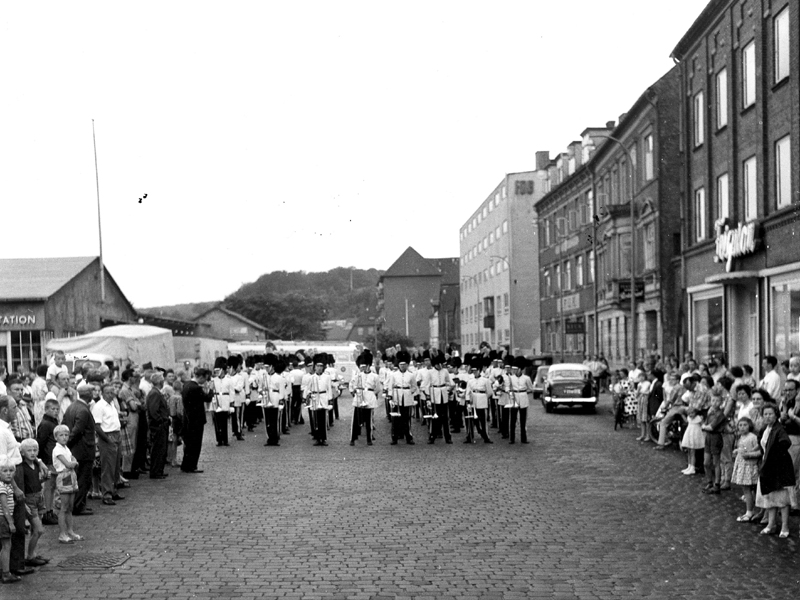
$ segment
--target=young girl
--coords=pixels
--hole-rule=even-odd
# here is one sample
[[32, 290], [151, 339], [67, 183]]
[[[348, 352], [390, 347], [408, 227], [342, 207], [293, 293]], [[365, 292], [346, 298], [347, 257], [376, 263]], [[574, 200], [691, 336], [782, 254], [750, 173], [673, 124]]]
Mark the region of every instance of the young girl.
[[742, 487], [746, 508], [745, 514], [737, 518], [737, 522], [749, 522], [753, 519], [754, 495], [758, 479], [758, 462], [761, 455], [761, 449], [757, 437], [754, 432], [755, 426], [752, 420], [748, 417], [742, 417], [737, 423], [739, 438], [737, 446], [733, 451], [735, 459], [732, 478], [732, 483]]
[[701, 428], [703, 419], [694, 409], [690, 409], [687, 418], [688, 424], [681, 443], [681, 447], [687, 452], [688, 458], [688, 467], [681, 472], [685, 475], [693, 475], [696, 473], [695, 464], [696, 450], [705, 448], [705, 436]]
[[16, 531], [13, 516], [15, 504], [13, 482], [16, 469], [11, 460], [4, 456], [0, 460], [0, 579], [3, 583], [15, 583], [20, 581], [21, 577], [15, 575], [10, 572], [11, 537]]
[[649, 419], [648, 410], [648, 402], [651, 385], [650, 381], [648, 381], [644, 372], [640, 371], [637, 377], [636, 386], [637, 419], [640, 429], [640, 436], [635, 439], [644, 443], [649, 439], [648, 426]]
[[[53, 463], [57, 476], [57, 485], [62, 500], [58, 517], [60, 532], [59, 543], [70, 544], [85, 539], [73, 531], [73, 517], [72, 513], [75, 493], [77, 489], [76, 479], [74, 469], [79, 465], [66, 445], [69, 435], [69, 428], [65, 425], [58, 425], [53, 432], [57, 443], [53, 450]], [[72, 481], [72, 486], [68, 485], [68, 481]]]

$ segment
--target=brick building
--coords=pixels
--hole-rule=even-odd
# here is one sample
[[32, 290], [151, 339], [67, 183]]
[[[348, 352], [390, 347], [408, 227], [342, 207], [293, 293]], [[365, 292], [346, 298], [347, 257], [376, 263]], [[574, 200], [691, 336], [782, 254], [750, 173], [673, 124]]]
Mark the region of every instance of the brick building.
[[681, 117], [681, 140], [684, 157], [683, 188], [683, 251], [680, 261], [684, 292], [681, 309], [681, 328], [687, 337], [685, 347], [702, 360], [714, 354], [727, 354], [732, 364], [748, 363], [757, 367], [763, 355], [772, 354], [784, 358], [800, 349], [800, 257], [798, 213], [800, 114], [800, 5], [790, 0], [711, 0], [672, 52], [680, 67]]
[[380, 314], [377, 327], [394, 330], [411, 338], [417, 346], [430, 342], [430, 319], [433, 305], [438, 303], [441, 285], [458, 283], [458, 258], [425, 259], [410, 246], [403, 253], [379, 279], [378, 286], [378, 310]]
[[537, 232], [534, 223], [534, 203], [545, 193], [546, 167], [549, 159], [546, 153], [537, 153], [537, 169], [533, 171], [507, 174], [460, 229], [460, 331], [462, 348], [466, 351], [477, 349], [482, 340], [494, 346], [508, 345], [514, 353], [538, 353], [540, 346], [539, 311], [538, 294], [539, 280], [537, 275], [539, 268]]

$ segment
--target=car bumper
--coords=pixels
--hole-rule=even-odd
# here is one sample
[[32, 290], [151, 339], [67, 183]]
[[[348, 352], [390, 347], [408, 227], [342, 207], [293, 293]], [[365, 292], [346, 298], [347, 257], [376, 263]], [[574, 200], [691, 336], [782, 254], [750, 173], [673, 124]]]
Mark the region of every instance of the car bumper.
[[548, 404], [573, 405], [592, 405], [597, 404], [598, 400], [596, 396], [586, 398], [568, 397], [562, 397], [544, 396], [544, 402]]

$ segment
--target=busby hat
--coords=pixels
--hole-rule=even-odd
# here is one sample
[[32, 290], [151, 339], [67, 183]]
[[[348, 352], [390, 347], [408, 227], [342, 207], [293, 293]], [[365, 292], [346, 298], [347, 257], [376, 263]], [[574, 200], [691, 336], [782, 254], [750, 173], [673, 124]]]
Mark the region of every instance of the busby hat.
[[277, 360], [277, 356], [271, 353], [267, 353], [269, 354], [264, 355], [263, 360], [264, 364], [268, 366], [273, 366], [273, 368], [276, 364]]
[[444, 362], [444, 357], [442, 354], [438, 353], [434, 353], [432, 357], [431, 358], [431, 362], [434, 366], [443, 364]]
[[238, 368], [241, 363], [241, 359], [242, 358], [237, 355], [233, 355], [229, 357], [227, 362], [227, 366], [235, 369]]
[[422, 360], [427, 359], [431, 360], [432, 359], [430, 351], [426, 349], [426, 350], [423, 351], [422, 356], [421, 355]]
[[315, 365], [318, 364], [327, 365], [327, 355], [324, 353], [318, 353], [314, 355], [313, 362]]
[[518, 356], [513, 358], [513, 365], [515, 368], [524, 369], [527, 367], [527, 362], [528, 364], [527, 358], [526, 360], [524, 356]]
[[277, 357], [274, 364], [275, 372], [279, 374], [283, 372], [285, 372], [284, 371], [286, 367], [286, 363], [283, 357]]
[[409, 352], [404, 350], [396, 352], [395, 358], [397, 364], [404, 363], [408, 364], [411, 359]]
[[227, 361], [226, 357], [220, 356], [215, 359], [214, 368], [215, 369], [223, 369], [223, 370], [227, 368]]
[[449, 362], [450, 366], [451, 366], [457, 369], [461, 367], [462, 365], [462, 361], [460, 357], [455, 356], [455, 357], [450, 358]]
[[513, 366], [514, 364], [515, 359], [512, 355], [508, 354], [506, 354], [503, 358], [504, 367], [505, 366]]
[[480, 371], [482, 369], [483, 363], [480, 356], [472, 355], [470, 359], [469, 364], [470, 370], [476, 370]]

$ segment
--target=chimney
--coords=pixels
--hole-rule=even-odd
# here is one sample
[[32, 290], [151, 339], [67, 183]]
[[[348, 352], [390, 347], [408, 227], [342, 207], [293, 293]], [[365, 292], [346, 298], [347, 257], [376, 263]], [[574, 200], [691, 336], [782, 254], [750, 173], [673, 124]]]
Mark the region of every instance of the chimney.
[[613, 130], [615, 127], [615, 121], [611, 120], [606, 122], [606, 129], [611, 130]]
[[547, 169], [550, 162], [549, 151], [537, 151], [535, 154], [535, 162], [536, 170], [538, 171]]
[[622, 113], [619, 118], [619, 123], [620, 123], [626, 118], [627, 114], [628, 113]]

